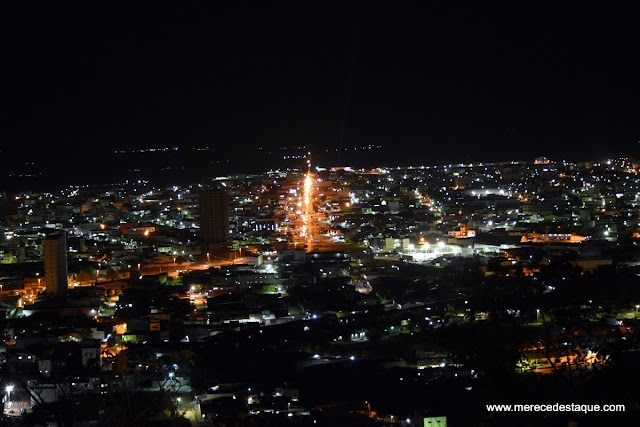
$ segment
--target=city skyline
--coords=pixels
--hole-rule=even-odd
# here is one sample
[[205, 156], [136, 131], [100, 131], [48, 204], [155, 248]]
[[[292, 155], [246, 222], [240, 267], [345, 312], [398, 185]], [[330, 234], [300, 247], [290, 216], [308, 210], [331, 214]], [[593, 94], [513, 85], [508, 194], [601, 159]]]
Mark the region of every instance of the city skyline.
[[311, 3], [278, 2], [101, 5], [88, 3], [42, 4], [35, 8], [17, 4], [6, 7], [8, 51], [4, 97], [3, 155], [54, 164], [58, 179], [81, 184], [84, 176], [106, 168], [125, 179], [133, 175], [130, 167], [117, 169], [113, 153], [125, 153], [139, 149], [178, 147], [206, 177], [212, 169], [202, 164], [202, 148], [209, 148], [209, 164], [226, 174], [225, 163], [232, 163], [239, 174], [250, 169], [247, 165], [263, 161], [265, 151], [300, 146], [315, 153], [326, 153], [326, 166], [414, 164], [524, 160], [545, 156], [554, 159], [582, 160], [637, 155], [640, 134], [636, 120], [638, 87], [633, 47], [638, 38], [636, 5], [570, 2], [529, 5], [460, 3], [445, 5], [411, 2], [356, 1]]
[[[608, 164], [527, 162], [434, 168], [389, 168], [381, 172], [340, 169], [315, 171], [283, 170], [278, 173], [228, 176], [209, 181], [227, 189], [224, 193], [202, 193], [197, 185], [154, 187], [135, 181], [110, 188], [85, 186], [58, 193], [23, 193], [4, 198], [1, 290], [5, 352], [0, 360], [6, 425], [36, 424], [42, 413], [62, 419], [81, 416], [99, 425], [129, 420], [129, 425], [142, 425], [142, 419], [166, 419], [167, 411], [186, 425], [213, 425], [224, 418], [257, 425], [428, 425], [428, 420], [443, 419], [452, 426], [548, 425], [637, 425], [636, 385], [640, 299], [638, 240], [640, 236], [640, 186], [635, 165], [625, 159]], [[44, 395], [51, 383], [69, 392]], [[61, 230], [69, 238], [62, 258], [63, 241], [54, 238]], [[228, 238], [221, 254], [209, 250]], [[127, 400], [142, 393], [155, 399]]]

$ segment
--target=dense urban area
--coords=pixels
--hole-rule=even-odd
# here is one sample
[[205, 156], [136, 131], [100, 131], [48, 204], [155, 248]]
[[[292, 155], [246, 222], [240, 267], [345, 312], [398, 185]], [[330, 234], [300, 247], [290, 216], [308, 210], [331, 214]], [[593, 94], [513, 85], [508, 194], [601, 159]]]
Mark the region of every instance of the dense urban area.
[[[538, 158], [527, 161], [361, 169], [314, 167], [308, 159], [302, 166], [263, 173], [206, 177], [192, 184], [159, 186], [145, 179], [71, 187], [57, 192], [27, 191], [0, 193], [0, 223], [4, 237], [0, 246], [0, 308], [3, 339], [0, 355], [0, 381], [4, 426], [37, 426], [564, 426], [636, 425], [640, 400], [640, 340], [638, 314], [640, 307], [640, 161], [630, 158], [577, 162]], [[492, 410], [489, 405], [551, 405], [548, 409]]]

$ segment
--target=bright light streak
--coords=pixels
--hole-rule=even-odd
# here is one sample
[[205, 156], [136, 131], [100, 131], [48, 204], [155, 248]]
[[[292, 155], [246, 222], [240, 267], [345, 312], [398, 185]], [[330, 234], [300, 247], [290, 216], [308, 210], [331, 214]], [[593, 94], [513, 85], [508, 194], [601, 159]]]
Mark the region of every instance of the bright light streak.
[[302, 220], [303, 224], [301, 228], [301, 237], [306, 237], [307, 242], [313, 238], [309, 232], [309, 226], [310, 218], [313, 213], [312, 210], [312, 205], [311, 201], [314, 197], [313, 190], [313, 184], [314, 180], [310, 171], [309, 170], [305, 176], [303, 194], [303, 202], [304, 206], [302, 214]]

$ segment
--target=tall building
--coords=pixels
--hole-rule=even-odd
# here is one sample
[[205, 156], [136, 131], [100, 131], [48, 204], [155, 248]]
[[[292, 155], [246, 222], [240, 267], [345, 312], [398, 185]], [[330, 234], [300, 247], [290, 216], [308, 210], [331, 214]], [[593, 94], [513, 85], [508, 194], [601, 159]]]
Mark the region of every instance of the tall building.
[[50, 234], [43, 240], [44, 262], [44, 268], [46, 288], [46, 294], [51, 295], [66, 295], [68, 290], [67, 248], [66, 235], [66, 231], [59, 231]]
[[223, 254], [229, 251], [229, 197], [226, 189], [203, 186], [199, 193], [199, 213], [200, 239], [206, 251], [215, 254]]

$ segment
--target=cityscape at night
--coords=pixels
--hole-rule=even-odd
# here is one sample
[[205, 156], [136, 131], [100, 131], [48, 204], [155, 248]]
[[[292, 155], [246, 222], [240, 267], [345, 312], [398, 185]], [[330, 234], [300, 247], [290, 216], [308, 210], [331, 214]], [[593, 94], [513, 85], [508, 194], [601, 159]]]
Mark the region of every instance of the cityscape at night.
[[640, 405], [640, 123], [639, 2], [448, 2], [357, 0], [239, 2], [10, 2], [3, 6], [2, 113], [0, 117], [0, 398], [3, 426], [23, 427], [367, 427], [582, 427], [639, 425]]
[[[637, 377], [640, 293], [640, 160], [625, 158], [574, 163], [541, 157], [528, 161], [362, 169], [316, 166], [309, 151], [297, 159], [298, 167], [251, 174], [204, 177], [192, 184], [158, 186], [146, 180], [69, 187], [59, 191], [22, 191], [1, 195], [3, 241], [0, 250], [3, 344], [1, 377], [5, 425], [28, 426], [124, 425], [283, 426], [313, 425], [458, 426], [559, 426], [634, 425], [638, 409]], [[491, 409], [495, 405], [521, 405], [520, 410]]]

